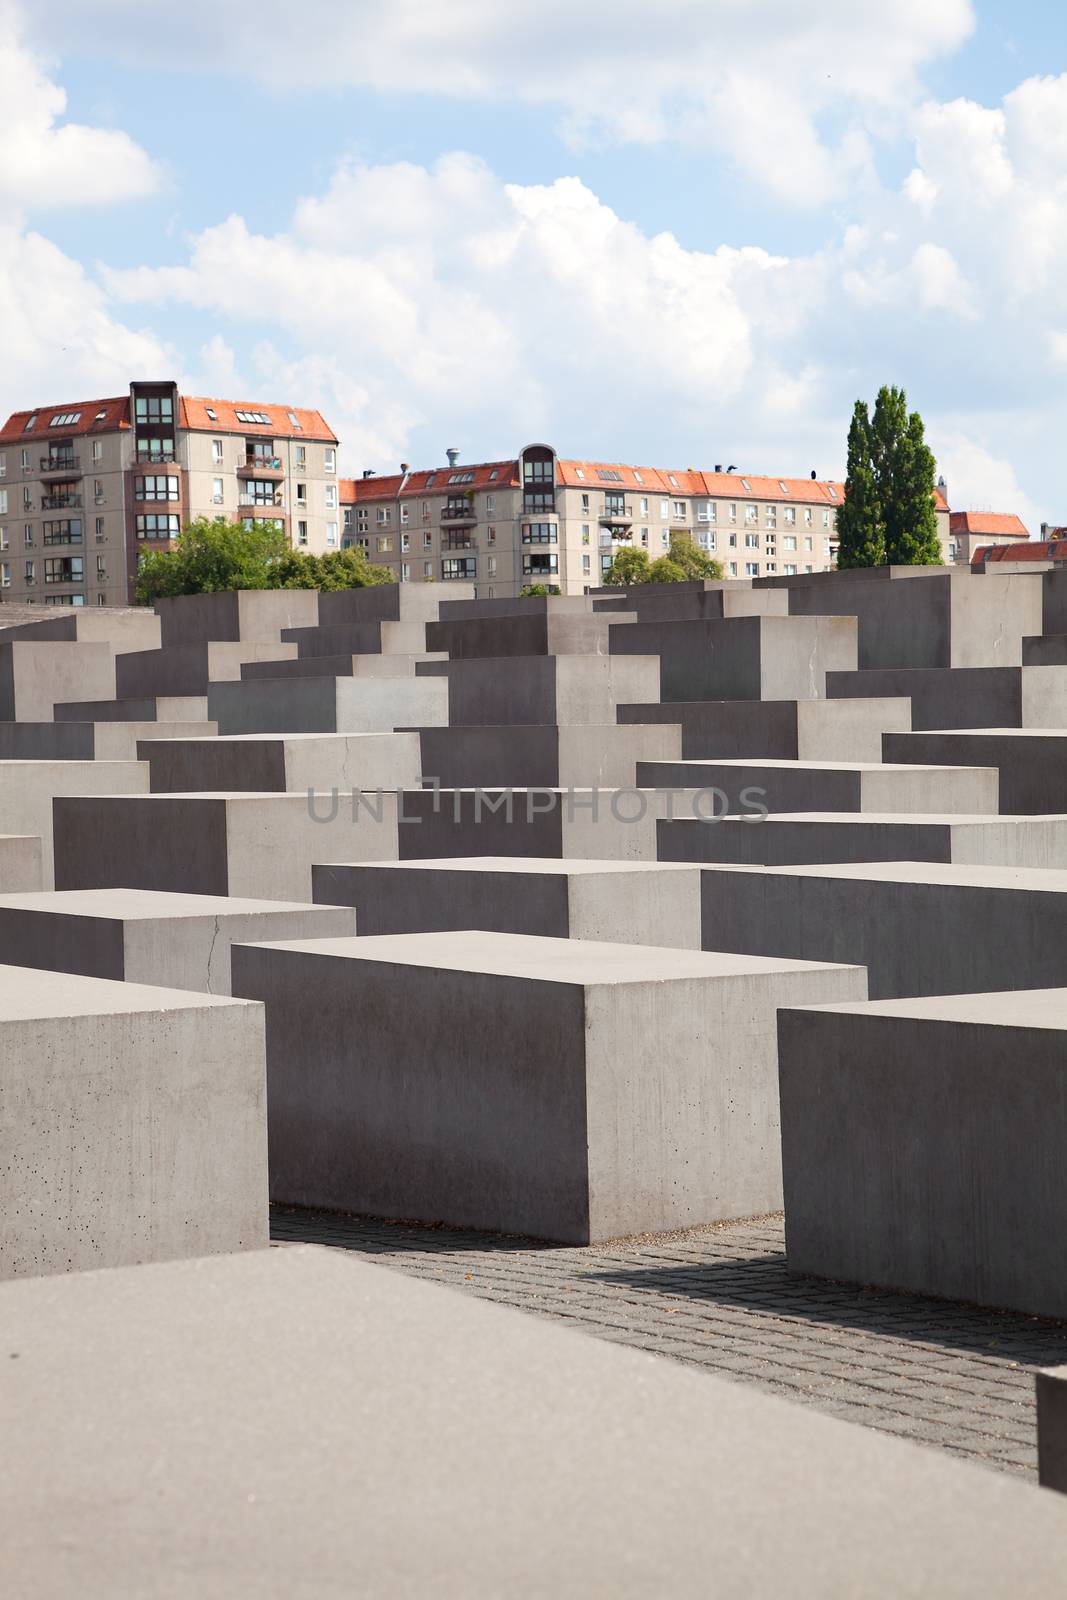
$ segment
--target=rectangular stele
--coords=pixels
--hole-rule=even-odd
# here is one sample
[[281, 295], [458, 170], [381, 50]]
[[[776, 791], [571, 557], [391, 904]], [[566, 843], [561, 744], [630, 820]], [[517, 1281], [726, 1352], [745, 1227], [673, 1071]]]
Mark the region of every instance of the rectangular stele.
[[266, 1125], [262, 1007], [228, 999], [13, 966], [0, 966], [0, 1278], [64, 1273], [267, 1246]]
[[469, 931], [233, 946], [233, 992], [266, 1001], [272, 1197], [284, 1203], [487, 1228], [577, 1243], [763, 1213], [780, 1206], [780, 1164], [774, 1033], [777, 1006], [866, 996], [864, 969], [585, 941]]

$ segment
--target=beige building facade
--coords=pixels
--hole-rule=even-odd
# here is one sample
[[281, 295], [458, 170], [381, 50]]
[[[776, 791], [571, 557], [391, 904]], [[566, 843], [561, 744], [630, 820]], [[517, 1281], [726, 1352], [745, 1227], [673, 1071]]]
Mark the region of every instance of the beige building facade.
[[127, 396], [14, 413], [0, 431], [0, 600], [75, 606], [125, 604], [130, 597], [142, 552], [167, 547], [187, 521], [200, 516], [280, 523], [294, 546], [318, 552], [341, 547], [341, 513], [336, 438], [318, 411], [182, 396], [173, 382], [134, 382]]

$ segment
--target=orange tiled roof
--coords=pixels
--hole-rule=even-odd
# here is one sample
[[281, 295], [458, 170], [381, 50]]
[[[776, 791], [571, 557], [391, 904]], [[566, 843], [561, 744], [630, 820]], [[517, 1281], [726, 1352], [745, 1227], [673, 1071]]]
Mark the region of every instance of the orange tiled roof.
[[972, 556], [972, 564], [983, 562], [1015, 562], [1061, 560], [1067, 559], [1067, 540], [1029, 540], [1018, 543], [978, 546]]
[[[6, 444], [47, 437], [84, 435], [90, 433], [105, 433], [129, 428], [129, 395], [120, 397], [54, 405], [12, 413], [0, 431], [0, 443]], [[64, 424], [61, 429], [52, 429], [50, 425], [53, 417], [77, 412], [78, 422]], [[35, 418], [33, 427], [28, 429], [26, 424]]]
[[[340, 500], [342, 504], [387, 500], [430, 493], [435, 494], [459, 493], [471, 489], [514, 488], [519, 486], [518, 461], [511, 460], [474, 464], [457, 463], [454, 468], [448, 466], [359, 479], [341, 479], [340, 484]], [[449, 482], [457, 478], [464, 481]]]
[[990, 537], [1009, 537], [1017, 540], [1029, 540], [1029, 531], [1016, 514], [980, 513], [954, 510], [950, 515], [950, 531], [955, 534], [975, 534]]
[[[205, 397], [179, 396], [179, 426], [195, 430], [218, 433], [237, 433], [250, 436], [285, 437], [337, 444], [338, 439], [318, 411], [275, 404], [214, 399]], [[240, 420], [236, 415], [237, 411], [261, 413], [270, 417], [270, 424], [255, 424]], [[289, 416], [295, 417], [299, 426], [293, 424]], [[209, 408], [216, 413], [214, 417], [208, 415]]]

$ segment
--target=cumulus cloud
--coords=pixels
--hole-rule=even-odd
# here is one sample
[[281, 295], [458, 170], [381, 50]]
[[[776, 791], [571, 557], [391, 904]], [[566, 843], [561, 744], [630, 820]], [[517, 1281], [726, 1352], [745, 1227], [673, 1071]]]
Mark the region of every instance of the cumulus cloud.
[[863, 129], [871, 119], [900, 127], [902, 112], [918, 98], [923, 69], [964, 42], [975, 24], [971, 0], [882, 0], [878, 6], [857, 6], [854, 0], [821, 0], [813, 7], [786, 0], [600, 0], [455, 0], [447, 7], [434, 0], [303, 0], [261, 0], [253, 7], [229, 7], [220, 28], [218, 0], [184, 0], [181, 29], [145, 28], [143, 0], [53, 0], [38, 18], [42, 31], [56, 29], [80, 51], [99, 51], [134, 61], [256, 76], [274, 89], [329, 86], [546, 106], [572, 143], [612, 141], [649, 144], [671, 139], [724, 151], [740, 170], [786, 203], [807, 204], [841, 193], [869, 161]]

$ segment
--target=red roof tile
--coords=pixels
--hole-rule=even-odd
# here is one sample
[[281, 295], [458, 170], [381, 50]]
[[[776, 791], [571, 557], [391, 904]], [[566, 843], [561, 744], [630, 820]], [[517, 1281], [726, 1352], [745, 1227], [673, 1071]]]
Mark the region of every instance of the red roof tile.
[[[12, 414], [0, 430], [0, 444], [18, 443], [25, 440], [112, 432], [129, 428], [129, 395], [116, 398], [94, 400], [41, 407], [36, 410], [24, 410]], [[78, 422], [66, 423], [60, 428], [52, 429], [50, 425], [53, 417], [77, 412]], [[35, 424], [29, 430], [26, 424], [32, 420]]]
[[471, 489], [514, 488], [519, 486], [518, 461], [510, 460], [476, 464], [459, 463], [454, 467], [422, 469], [404, 474], [377, 475], [367, 478], [340, 480], [340, 499], [342, 503], [369, 502], [432, 494], [460, 493]]
[[[180, 426], [199, 431], [218, 433], [237, 433], [250, 436], [271, 436], [338, 444], [338, 439], [318, 411], [275, 404], [180, 396]], [[237, 411], [261, 413], [270, 417], [270, 424], [255, 424], [240, 420], [236, 415]], [[208, 415], [209, 408], [216, 413], [214, 417]], [[290, 417], [295, 417], [299, 426], [293, 424]]]
[[972, 564], [983, 562], [1014, 562], [1067, 560], [1067, 539], [1062, 541], [1050, 540], [1029, 540], [1018, 543], [978, 546], [972, 554]]
[[1008, 537], [1018, 540], [1029, 540], [1029, 531], [1018, 516], [1013, 514], [983, 513], [953, 510], [950, 514], [950, 531], [955, 534], [973, 534], [991, 537]]

